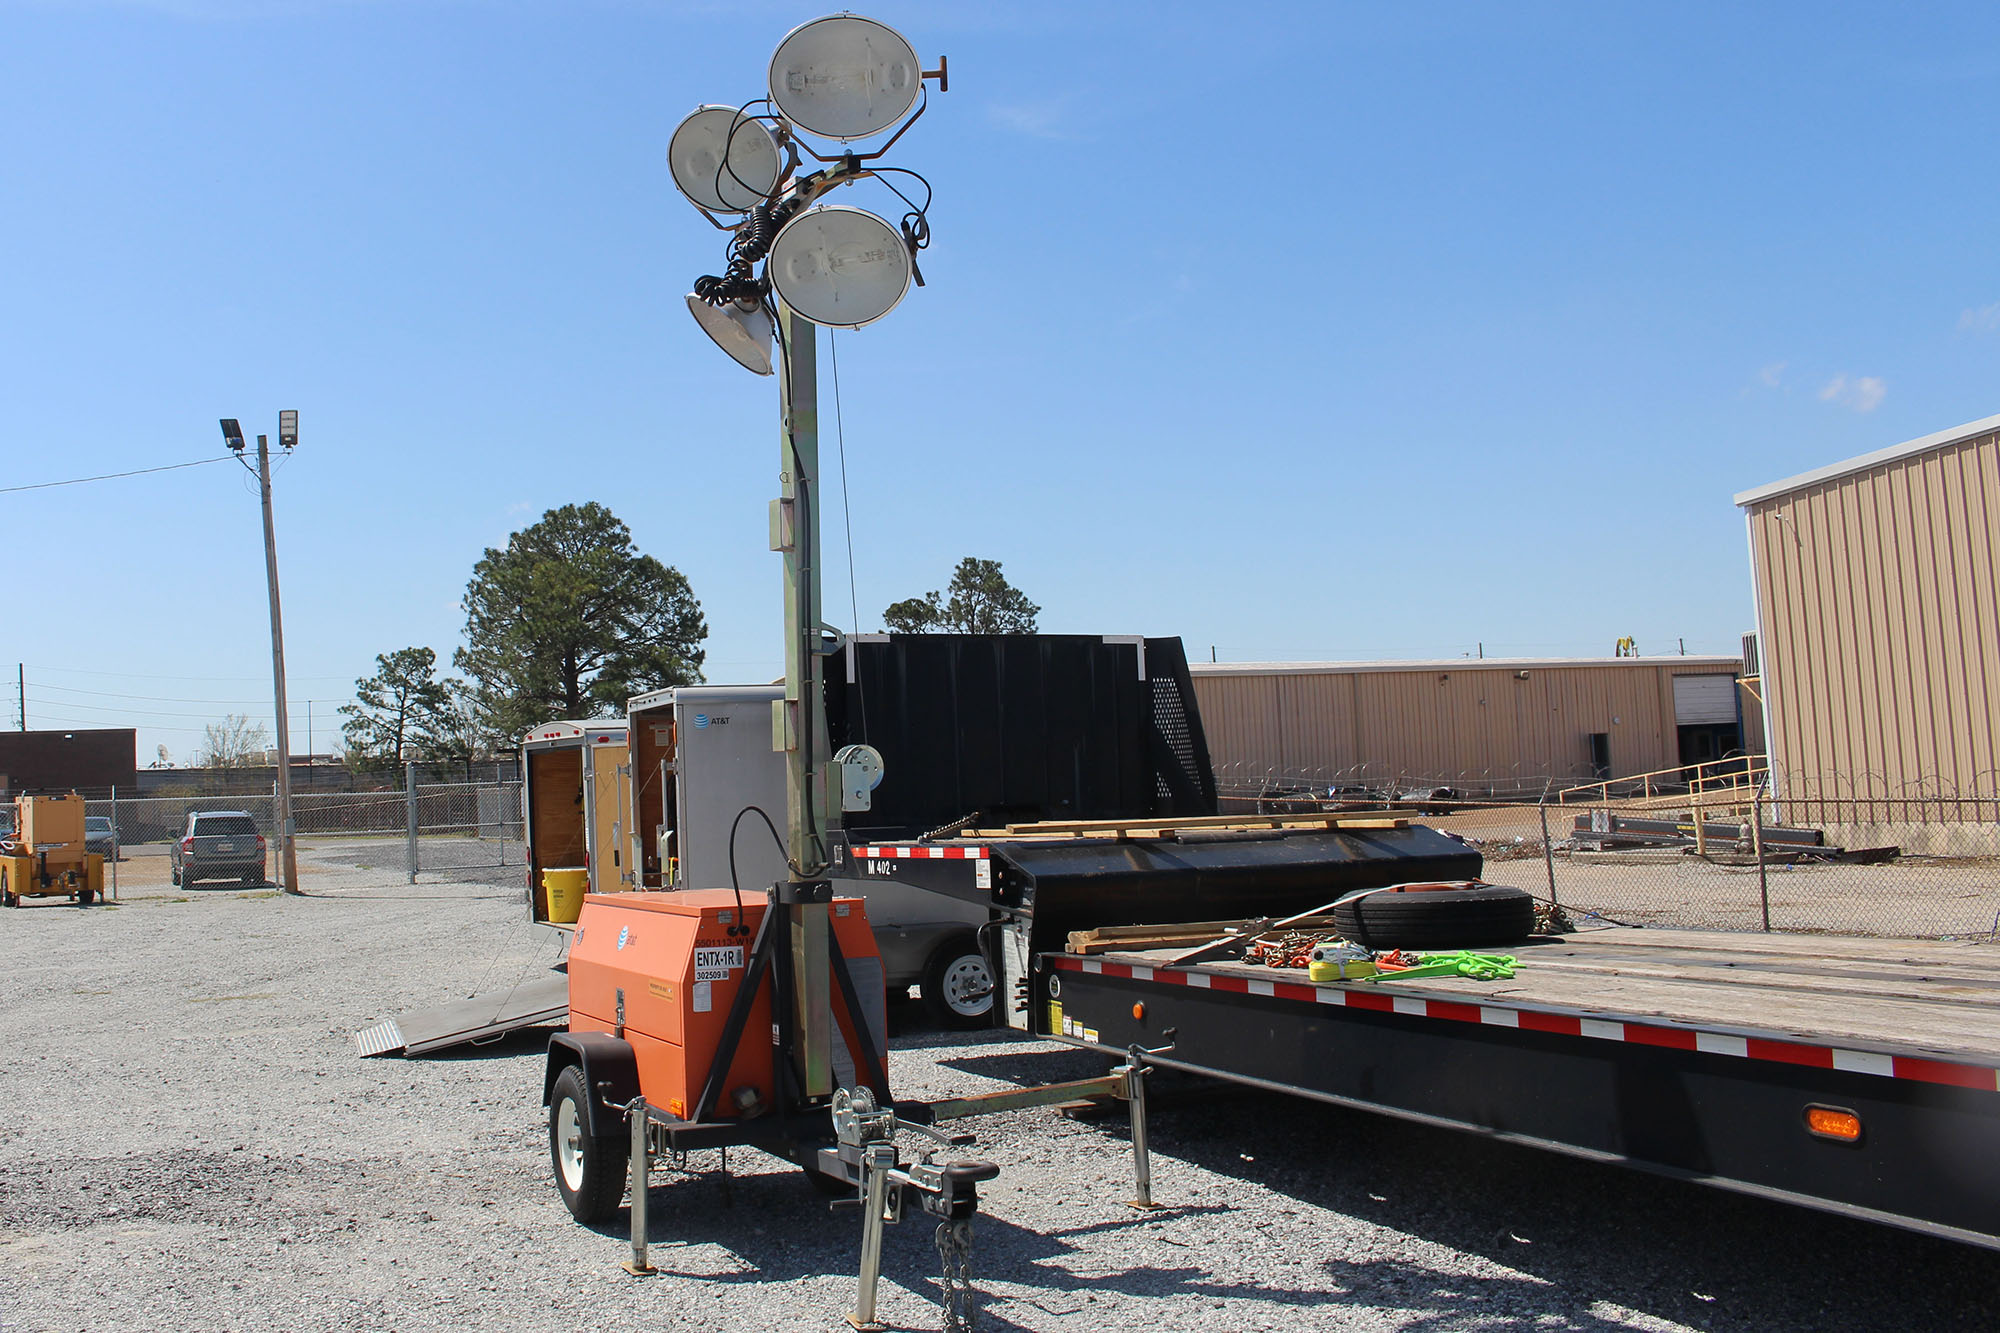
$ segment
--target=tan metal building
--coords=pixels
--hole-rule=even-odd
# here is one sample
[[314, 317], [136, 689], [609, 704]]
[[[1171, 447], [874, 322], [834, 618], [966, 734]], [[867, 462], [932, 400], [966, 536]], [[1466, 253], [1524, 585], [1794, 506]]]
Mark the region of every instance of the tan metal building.
[[1802, 800], [1895, 801], [1880, 822], [1989, 822], [2000, 817], [2000, 416], [1993, 416], [1738, 494], [1734, 501], [1746, 511], [1762, 665], [1761, 687], [1778, 794]]
[[1677, 656], [1652, 658], [1494, 659], [1344, 663], [1191, 664], [1193, 682], [1218, 781], [1237, 790], [1271, 778], [1365, 785], [1447, 785], [1472, 793], [1538, 792], [1548, 785], [1645, 774], [1761, 748], [1762, 731], [1753, 701], [1739, 688], [1739, 657]]

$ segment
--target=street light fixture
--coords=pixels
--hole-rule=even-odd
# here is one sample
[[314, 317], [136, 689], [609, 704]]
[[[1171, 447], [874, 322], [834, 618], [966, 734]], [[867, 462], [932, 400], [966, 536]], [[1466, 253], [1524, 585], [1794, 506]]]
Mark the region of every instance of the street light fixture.
[[871, 137], [888, 129], [908, 113], [919, 95], [924, 75], [912, 45], [890, 26], [849, 13], [812, 20], [788, 32], [774, 53], [769, 72], [770, 95], [780, 114], [793, 124], [813, 134], [846, 142]]
[[885, 316], [900, 303], [910, 286], [915, 265], [911, 251], [899, 231], [874, 213], [844, 205], [821, 205], [788, 222], [774, 241], [766, 268], [767, 279], [779, 300], [818, 326], [858, 329]]
[[697, 322], [721, 348], [740, 364], [760, 375], [772, 375], [771, 343], [773, 334], [773, 320], [761, 304], [728, 303], [714, 307], [693, 294], [685, 298]]
[[763, 200], [776, 188], [783, 171], [783, 161], [774, 135], [757, 119], [744, 116], [737, 108], [726, 106], [703, 106], [684, 119], [672, 134], [668, 152], [669, 164], [675, 184], [697, 206], [709, 212], [744, 213]]
[[[257, 467], [263, 523], [272, 646], [276, 764], [277, 810], [276, 831], [279, 848], [279, 883], [287, 893], [299, 893], [291, 796], [289, 738], [280, 595], [275, 538], [268, 436], [257, 435]], [[288, 452], [297, 446], [297, 410], [280, 411], [279, 444]], [[246, 447], [238, 419], [226, 418], [220, 421], [227, 444], [240, 456]]]

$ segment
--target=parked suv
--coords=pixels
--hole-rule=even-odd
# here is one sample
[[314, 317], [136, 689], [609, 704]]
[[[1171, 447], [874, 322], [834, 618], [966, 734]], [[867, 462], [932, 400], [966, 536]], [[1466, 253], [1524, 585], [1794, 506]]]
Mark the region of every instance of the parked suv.
[[184, 834], [170, 848], [172, 882], [186, 887], [202, 879], [238, 878], [246, 885], [261, 884], [265, 876], [265, 842], [249, 813], [238, 811], [203, 811], [190, 813]]
[[85, 822], [85, 832], [86, 852], [104, 856], [107, 860], [114, 858], [117, 853], [117, 833], [109, 816], [87, 816]]

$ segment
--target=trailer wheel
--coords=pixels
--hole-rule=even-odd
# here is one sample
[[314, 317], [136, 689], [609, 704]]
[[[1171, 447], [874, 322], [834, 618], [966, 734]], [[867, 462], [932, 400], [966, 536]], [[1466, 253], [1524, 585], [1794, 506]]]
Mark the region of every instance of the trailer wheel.
[[1456, 949], [1472, 946], [1511, 945], [1527, 939], [1534, 930], [1534, 899], [1523, 890], [1494, 884], [1461, 889], [1384, 890], [1335, 907], [1334, 922], [1341, 935], [1368, 948]]
[[615, 1212], [627, 1184], [629, 1147], [623, 1135], [593, 1136], [589, 1133], [585, 1078], [580, 1066], [570, 1065], [558, 1075], [550, 1096], [550, 1150], [556, 1183], [563, 1201], [576, 1220], [589, 1225], [603, 1220]]
[[78, 891], [76, 898], [76, 902], [79, 907], [88, 906], [93, 900], [93, 892], [88, 889], [83, 889]]
[[969, 1030], [988, 1026], [992, 1010], [994, 985], [989, 967], [973, 936], [969, 933], [948, 939], [935, 950], [926, 966], [921, 984], [922, 993], [936, 1020], [948, 1029]]

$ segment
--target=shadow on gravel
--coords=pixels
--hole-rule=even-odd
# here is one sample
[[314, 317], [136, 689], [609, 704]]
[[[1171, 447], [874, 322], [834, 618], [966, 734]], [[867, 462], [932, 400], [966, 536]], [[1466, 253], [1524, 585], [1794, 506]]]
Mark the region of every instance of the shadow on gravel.
[[500, 901], [519, 901], [519, 892], [483, 894], [399, 892], [323, 892], [307, 890], [297, 896], [334, 900], [402, 901], [435, 901], [439, 900], [461, 902]]
[[[853, 1272], [858, 1261], [860, 1222], [853, 1208], [830, 1209], [797, 1169], [735, 1178], [726, 1185], [718, 1171], [687, 1175], [654, 1187], [649, 1197], [649, 1259], [662, 1275], [726, 1284], [763, 1285]], [[1185, 1292], [1303, 1299], [1313, 1294], [1215, 1283], [1198, 1264], [1079, 1275], [1056, 1261], [1077, 1253], [1060, 1232], [1031, 1231], [984, 1212], [974, 1222], [973, 1278], [983, 1291], [998, 1283], [1029, 1287], [1041, 1301], [1064, 1294], [1116, 1292], [1147, 1297]], [[935, 1220], [913, 1209], [885, 1235], [882, 1280], [934, 1300], [940, 1259], [934, 1245]], [[588, 1229], [621, 1246], [629, 1239], [629, 1208], [612, 1221]], [[1016, 1328], [992, 1307], [1007, 1302], [982, 1299], [980, 1327]], [[1069, 1234], [1089, 1234], [1150, 1221], [1135, 1213], [1131, 1223], [1089, 1225]], [[726, 1251], [736, 1264], [719, 1266], [711, 1245]], [[1185, 1212], [1228, 1212], [1227, 1206], [1214, 1205]]]
[[[1067, 1229], [1032, 1231], [987, 1213], [975, 1222], [973, 1277], [981, 1293], [980, 1325], [990, 1329], [1022, 1329], [1007, 1317], [1008, 1308], [1029, 1306], [1058, 1318], [1088, 1313], [1089, 1304], [1107, 1295], [1253, 1301], [1267, 1306], [1404, 1312], [1406, 1330], [1449, 1329], [1529, 1321], [1537, 1328], [1592, 1333], [1630, 1326], [1590, 1311], [1590, 1303], [1616, 1295], [1559, 1290], [1535, 1276], [1444, 1276], [1421, 1267], [1387, 1260], [1352, 1262], [1336, 1259], [1318, 1265], [1338, 1289], [1287, 1284], [1280, 1273], [1216, 1272], [1203, 1248], [1188, 1246], [1188, 1262], [1103, 1269], [1106, 1260], [1118, 1260], [1117, 1233], [1143, 1231], [1156, 1243], [1162, 1233], [1147, 1229], [1162, 1220], [1193, 1215], [1227, 1215], [1235, 1208], [1213, 1203]], [[650, 1198], [649, 1257], [662, 1275], [730, 1285], [787, 1282], [853, 1271], [858, 1251], [859, 1223], [850, 1209], [816, 1220], [821, 1203], [795, 1171], [739, 1178], [726, 1188], [715, 1174], [687, 1176], [655, 1188]], [[883, 1282], [935, 1300], [938, 1262], [930, 1219], [913, 1212], [886, 1233]], [[626, 1243], [630, 1212], [593, 1229], [613, 1246]], [[1073, 1240], [1093, 1238], [1087, 1254]]]
[[[1606, 1301], [1703, 1329], [1895, 1326], [1941, 1329], [1992, 1328], [1991, 1293], [2000, 1289], [2000, 1254], [1847, 1218], [1298, 1099], [1226, 1087], [1215, 1095], [1160, 1100], [1150, 1119], [1156, 1199], [1172, 1204], [1175, 1157], [1252, 1186], [1494, 1261], [1531, 1275], [1532, 1280], [1444, 1277], [1418, 1265], [1327, 1259], [1323, 1268], [1342, 1289], [1373, 1292], [1369, 1306], [1385, 1309], [1383, 1290], [1412, 1297], [1410, 1329], [1461, 1327], [1469, 1320], [1528, 1310], [1560, 1311], [1578, 1330], [1610, 1326], [1588, 1312], [1591, 1302]], [[1099, 1129], [1110, 1138], [1125, 1138], [1123, 1117], [1107, 1116]]]
[[[1176, 1159], [1268, 1192], [1494, 1261], [1528, 1277], [1445, 1277], [1417, 1263], [1329, 1258], [1321, 1266], [1340, 1291], [1282, 1292], [1245, 1273], [1243, 1286], [1205, 1282], [1183, 1290], [1408, 1311], [1407, 1330], [1442, 1329], [1533, 1312], [1560, 1317], [1562, 1330], [1623, 1327], [1592, 1312], [1594, 1302], [1608, 1302], [1700, 1329], [1802, 1329], [1894, 1325], [1932, 1329], [1991, 1329], [1991, 1292], [2000, 1289], [2000, 1254], [1891, 1228], [1444, 1130], [1156, 1070], [1149, 1100], [1155, 1199], [1174, 1207]], [[981, 1047], [1020, 1041], [1018, 1033], [930, 1033], [896, 1042], [899, 1049], [933, 1051], [939, 1065], [1022, 1086], [1102, 1073], [1106, 1057], [1065, 1046], [987, 1052]], [[1128, 1126], [1121, 1105], [1087, 1119], [1106, 1138], [1123, 1142]], [[1121, 1230], [1112, 1223], [1065, 1234]], [[1041, 1274], [1014, 1279], [1046, 1286]]]
[[562, 1030], [561, 1025], [544, 1025], [520, 1029], [485, 1040], [425, 1053], [411, 1058], [428, 1063], [451, 1064], [546, 1055], [551, 1036]]

